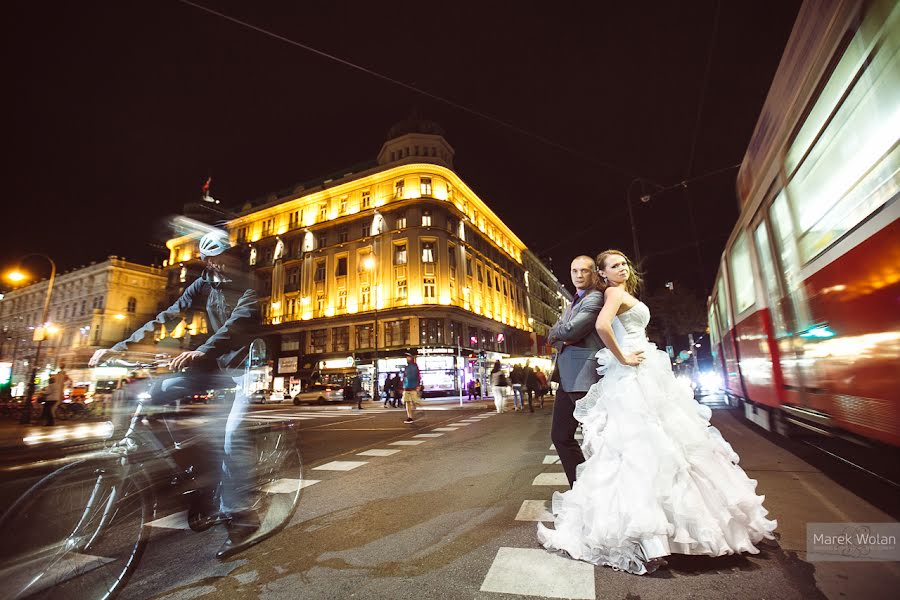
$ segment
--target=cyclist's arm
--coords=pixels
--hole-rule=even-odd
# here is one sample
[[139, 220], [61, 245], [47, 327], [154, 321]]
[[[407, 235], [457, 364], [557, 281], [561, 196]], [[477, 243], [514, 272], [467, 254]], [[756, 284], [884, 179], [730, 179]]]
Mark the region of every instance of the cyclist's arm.
[[259, 321], [259, 308], [257, 291], [249, 288], [240, 298], [227, 321], [196, 350], [215, 360], [227, 352], [245, 345], [249, 342], [249, 338], [257, 332]]
[[202, 280], [198, 279], [193, 282], [175, 302], [168, 308], [158, 314], [155, 319], [149, 321], [136, 331], [128, 338], [112, 346], [112, 351], [128, 351], [129, 345], [139, 343], [148, 335], [152, 335], [155, 331], [157, 325], [166, 325], [174, 320], [180, 320], [184, 312], [192, 306], [195, 297], [202, 285]]

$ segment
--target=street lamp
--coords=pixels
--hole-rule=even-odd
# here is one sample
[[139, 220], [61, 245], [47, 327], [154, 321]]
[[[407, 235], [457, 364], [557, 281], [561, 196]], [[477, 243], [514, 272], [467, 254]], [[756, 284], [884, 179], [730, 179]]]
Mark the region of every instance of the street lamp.
[[[41, 347], [47, 333], [47, 324], [52, 290], [56, 272], [55, 262], [47, 254], [33, 253], [20, 258], [20, 262], [32, 257], [40, 257], [45, 259], [50, 263], [51, 268], [41, 321], [41, 326], [35, 330], [33, 338], [37, 343], [31, 374], [26, 390], [26, 400], [20, 423], [25, 424], [30, 423], [31, 419], [32, 398], [34, 394]], [[15, 282], [20, 282], [26, 280], [28, 276], [17, 268], [6, 275], [9, 280]]]
[[[373, 328], [374, 342], [374, 358], [373, 362], [374, 366], [373, 389], [372, 398], [374, 400], [378, 399], [380, 390], [379, 381], [378, 358], [378, 306], [375, 281], [376, 277], [375, 273], [376, 261], [373, 254], [370, 254], [363, 260], [363, 265], [366, 270], [372, 273], [369, 295], [370, 303], [374, 300], [373, 304], [374, 308], [374, 324]], [[374, 254], [374, 243], [373, 245], [373, 252]]]

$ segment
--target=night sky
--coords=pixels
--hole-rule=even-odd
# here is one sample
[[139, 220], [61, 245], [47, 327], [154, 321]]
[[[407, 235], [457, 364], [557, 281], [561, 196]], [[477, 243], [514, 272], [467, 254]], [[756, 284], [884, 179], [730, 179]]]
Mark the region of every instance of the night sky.
[[[441, 124], [456, 151], [455, 170], [534, 252], [549, 259], [564, 282], [571, 257], [617, 246], [631, 253], [631, 235], [623, 198], [629, 182], [638, 175], [667, 186], [741, 161], [799, 7], [798, 0], [562, 3], [360, 2], [202, 2], [207, 6], [451, 100], [533, 134], [523, 134], [173, 0], [125, 2], [11, 3], [4, 5], [8, 111], [4, 214], [0, 259], [6, 267], [25, 252], [46, 252], [65, 270], [114, 254], [142, 262], [162, 262], [165, 218], [198, 197], [207, 174], [213, 175], [212, 195], [228, 205], [238, 205], [360, 162], [374, 159], [391, 125], [415, 111]], [[639, 203], [640, 185], [632, 188], [642, 254], [651, 290], [669, 280], [707, 292], [723, 248], [737, 216], [734, 169]], [[701, 275], [687, 211], [688, 201], [693, 205], [702, 260]], [[565, 149], [537, 140], [546, 137]]]

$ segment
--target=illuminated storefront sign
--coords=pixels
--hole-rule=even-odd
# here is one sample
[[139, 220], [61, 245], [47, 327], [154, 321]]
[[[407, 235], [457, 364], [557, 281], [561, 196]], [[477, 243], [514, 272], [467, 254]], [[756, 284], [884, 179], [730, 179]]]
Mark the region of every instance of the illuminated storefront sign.
[[297, 372], [298, 366], [298, 358], [295, 356], [291, 357], [279, 358], [278, 363], [278, 373], [292, 373]]
[[325, 360], [321, 362], [321, 368], [326, 369], [340, 369], [353, 367], [355, 363], [354, 359], [351, 355], [347, 357], [342, 359], [335, 359]]
[[0, 362], [0, 385], [5, 385], [9, 384], [11, 378], [12, 368], [12, 362]]

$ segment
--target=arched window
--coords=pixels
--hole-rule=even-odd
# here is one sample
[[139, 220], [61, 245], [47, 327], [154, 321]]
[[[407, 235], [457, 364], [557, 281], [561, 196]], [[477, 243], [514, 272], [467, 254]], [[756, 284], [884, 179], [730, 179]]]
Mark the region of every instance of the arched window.
[[127, 302], [127, 312], [130, 313], [135, 313], [136, 311], [136, 298], [130, 296]]

